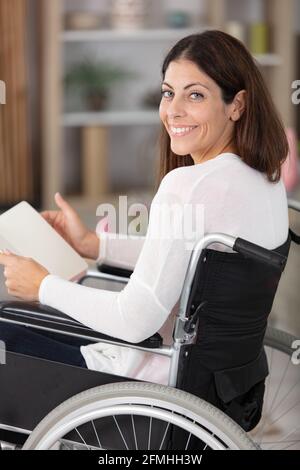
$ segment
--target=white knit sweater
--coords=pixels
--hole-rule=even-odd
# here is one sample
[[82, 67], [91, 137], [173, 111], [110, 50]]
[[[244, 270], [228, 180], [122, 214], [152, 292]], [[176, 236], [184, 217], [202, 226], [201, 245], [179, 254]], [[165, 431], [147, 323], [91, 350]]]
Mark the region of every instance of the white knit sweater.
[[[39, 293], [40, 302], [55, 308], [99, 332], [134, 343], [142, 341], [158, 331], [163, 335], [166, 343], [170, 343], [174, 317], [191, 253], [191, 246], [206, 233], [219, 232], [241, 237], [271, 250], [285, 242], [288, 234], [288, 215], [286, 193], [282, 182], [270, 183], [264, 175], [248, 166], [236, 154], [224, 153], [213, 159], [200, 164], [175, 169], [168, 173], [163, 179], [151, 205], [148, 229], [145, 237], [116, 238], [116, 234], [104, 232], [100, 234], [100, 250], [98, 262], [135, 270], [128, 283], [121, 292], [116, 292], [85, 287], [49, 274], [42, 282]], [[89, 368], [142, 379], [166, 383], [169, 359], [151, 355], [135, 350], [100, 343], [82, 347], [81, 351]], [[189, 238], [181, 236], [185, 215], [196, 208], [200, 223]], [[168, 223], [162, 223], [162, 212], [166, 221], [166, 212], [160, 211], [167, 208]], [[216, 244], [209, 248], [232, 251]], [[177, 210], [173, 212], [175, 202]]]

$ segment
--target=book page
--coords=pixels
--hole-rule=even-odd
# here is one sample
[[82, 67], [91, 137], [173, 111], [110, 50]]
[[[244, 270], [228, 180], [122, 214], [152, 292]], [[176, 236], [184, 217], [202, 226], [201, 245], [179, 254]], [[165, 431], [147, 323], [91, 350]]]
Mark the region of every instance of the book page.
[[15, 253], [24, 256], [32, 258], [42, 265], [52, 274], [58, 275], [68, 280], [75, 280], [86, 271], [88, 266], [85, 260], [79, 256], [76, 252], [43, 218], [31, 205], [23, 201], [1, 215], [0, 216], [0, 247], [6, 248]]
[[0, 232], [0, 250], [2, 250], [6, 249], [16, 254], [20, 255], [22, 254], [17, 251], [19, 250], [17, 250], [2, 236], [1, 231]]

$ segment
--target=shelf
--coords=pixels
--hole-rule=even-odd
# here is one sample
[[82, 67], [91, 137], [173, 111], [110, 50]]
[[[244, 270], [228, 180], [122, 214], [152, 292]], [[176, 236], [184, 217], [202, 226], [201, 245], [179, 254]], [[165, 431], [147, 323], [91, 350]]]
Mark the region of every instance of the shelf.
[[254, 59], [262, 66], [278, 66], [282, 64], [282, 61], [280, 56], [276, 54], [271, 53], [267, 53], [265, 54], [260, 54], [254, 55]]
[[125, 111], [120, 111], [87, 112], [66, 113], [62, 115], [61, 124], [66, 127], [98, 126], [146, 125], [152, 125], [160, 123], [158, 111], [152, 110], [147, 110]]
[[[201, 26], [197, 28], [181, 29], [151, 29], [127, 31], [125, 30], [101, 30], [79, 31], [64, 31], [61, 35], [61, 40], [64, 42], [100, 42], [111, 41], [115, 42], [124, 41], [155, 41], [164, 40], [168, 41], [173, 40], [179, 40], [179, 39], [194, 33], [200, 33], [210, 28], [206, 26]], [[280, 65], [282, 61], [278, 55], [270, 53], [254, 55], [255, 58], [261, 66], [276, 66]]]
[[101, 30], [79, 31], [74, 30], [64, 31], [61, 35], [61, 39], [63, 42], [108, 41], [143, 41], [175, 40], [179, 39], [194, 33], [199, 33], [211, 28], [204, 26], [200, 26], [196, 28], [180, 29], [151, 29], [131, 30], [119, 30], [115, 29]]

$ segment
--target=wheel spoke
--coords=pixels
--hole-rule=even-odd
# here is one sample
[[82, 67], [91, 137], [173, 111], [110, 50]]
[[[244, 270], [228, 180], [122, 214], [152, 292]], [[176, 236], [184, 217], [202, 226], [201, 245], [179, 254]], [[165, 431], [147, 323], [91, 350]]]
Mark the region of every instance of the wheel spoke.
[[113, 418], [117, 427], [119, 431], [119, 435], [120, 434], [126, 448], [126, 450], [129, 450], [129, 448], [125, 439], [119, 425], [117, 420], [115, 416], [113, 416]]
[[[299, 428], [299, 426], [298, 426], [293, 430], [291, 431], [283, 437], [280, 441], [270, 442], [268, 442], [272, 444], [283, 443], [287, 443], [292, 441], [288, 441], [287, 440], [290, 436], [294, 434]], [[299, 442], [299, 438], [298, 440], [294, 440], [293, 442], [297, 442]], [[275, 447], [276, 446], [274, 446], [270, 448], [270, 450]]]
[[281, 388], [283, 382], [286, 376], [287, 372], [288, 368], [289, 369], [290, 362], [290, 358], [288, 355], [288, 359], [283, 373], [279, 384], [275, 393], [272, 401], [271, 404], [270, 408], [269, 413], [271, 413], [275, 404], [277, 397]]
[[131, 419], [133, 430], [134, 437], [135, 443], [135, 447], [137, 451], [138, 449], [138, 447], [136, 433], [134, 419], [133, 415], [131, 415]]
[[152, 428], [152, 417], [150, 417], [149, 420], [149, 426], [148, 439], [148, 443], [147, 450], [150, 450], [151, 446], [151, 442]]
[[[168, 430], [170, 426], [170, 423], [167, 423], [163, 437], [163, 438], [160, 445], [159, 450], [161, 450], [165, 440]], [[173, 412], [172, 413], [173, 415]]]
[[[299, 401], [296, 402], [294, 394], [297, 390], [297, 385], [299, 388], [300, 380], [294, 376], [292, 372], [290, 355], [286, 346], [286, 341], [282, 343], [284, 347], [282, 350], [280, 346], [280, 339], [272, 343], [272, 346], [267, 346], [268, 357], [269, 361], [269, 376], [266, 382], [266, 394], [265, 401], [266, 405], [263, 410], [263, 416], [255, 434], [255, 440], [261, 445], [267, 445], [266, 435], [280, 432], [286, 436], [277, 438], [276, 443], [284, 442], [291, 433], [287, 432], [288, 428], [286, 423], [291, 420], [286, 421], [285, 418], [291, 411], [299, 405]], [[275, 443], [274, 438], [268, 443]], [[280, 426], [273, 426], [280, 422]]]
[[102, 449], [103, 449], [102, 445], [101, 444], [100, 439], [95, 427], [94, 421], [93, 420], [91, 421], [94, 432], [95, 432], [96, 438], [98, 442], [99, 448]]
[[296, 386], [300, 384], [300, 378], [290, 389], [282, 398], [280, 401], [277, 405], [275, 409], [275, 410], [278, 409], [283, 402], [295, 388]]
[[88, 450], [90, 450], [90, 448], [85, 441], [81, 434], [78, 430], [76, 426], [75, 430], [81, 439]]

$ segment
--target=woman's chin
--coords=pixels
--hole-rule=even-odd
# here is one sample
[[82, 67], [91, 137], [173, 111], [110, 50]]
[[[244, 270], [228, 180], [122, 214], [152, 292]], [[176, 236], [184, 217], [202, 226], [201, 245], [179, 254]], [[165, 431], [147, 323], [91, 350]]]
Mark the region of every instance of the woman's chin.
[[187, 146], [171, 145], [171, 149], [173, 152], [174, 153], [179, 156], [183, 156], [187, 155], [191, 153], [189, 148]]

